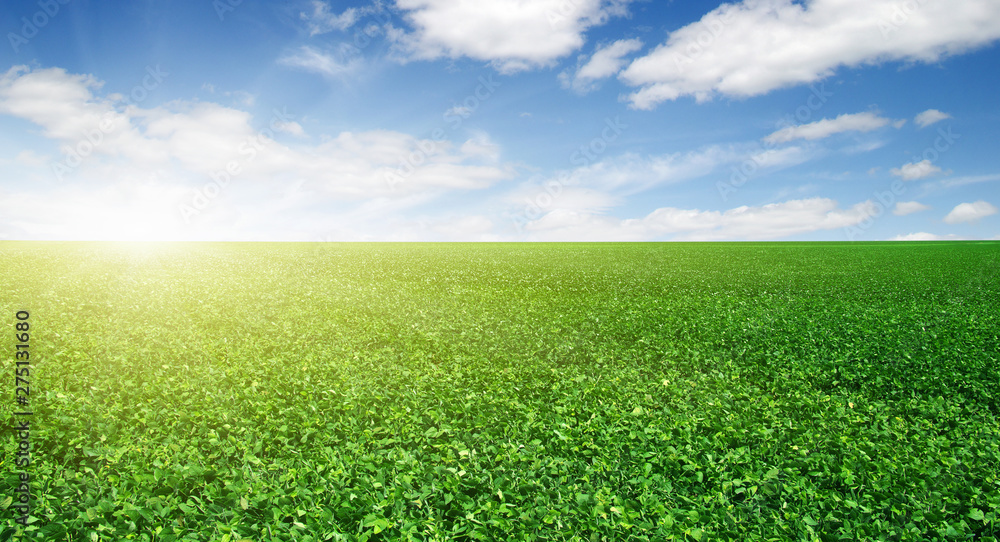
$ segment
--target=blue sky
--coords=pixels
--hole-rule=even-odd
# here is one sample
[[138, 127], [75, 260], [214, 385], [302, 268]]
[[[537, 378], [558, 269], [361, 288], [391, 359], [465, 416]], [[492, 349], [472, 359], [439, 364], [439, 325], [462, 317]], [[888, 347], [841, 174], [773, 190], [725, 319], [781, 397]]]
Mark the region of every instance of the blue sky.
[[996, 143], [1000, 130], [1000, 4], [995, 0], [951, 2], [861, 0], [682, 2], [623, 0], [409, 0], [354, 2], [228, 0], [107, 2], [78, 0], [5, 3], [0, 14], [0, 215], [0, 239], [369, 241], [560, 241], [1000, 239], [1000, 168]]

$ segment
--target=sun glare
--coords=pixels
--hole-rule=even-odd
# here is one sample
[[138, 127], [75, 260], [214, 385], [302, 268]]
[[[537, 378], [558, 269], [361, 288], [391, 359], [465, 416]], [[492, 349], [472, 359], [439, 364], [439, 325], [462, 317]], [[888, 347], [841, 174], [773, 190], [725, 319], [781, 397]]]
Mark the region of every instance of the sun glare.
[[117, 241], [137, 242], [148, 241], [178, 241], [191, 240], [190, 225], [185, 223], [177, 208], [174, 194], [166, 193], [156, 187], [147, 186], [122, 193], [103, 194], [100, 199], [91, 199], [84, 205], [72, 210], [69, 216], [62, 218], [72, 226], [72, 231], [69, 237], [74, 240]]

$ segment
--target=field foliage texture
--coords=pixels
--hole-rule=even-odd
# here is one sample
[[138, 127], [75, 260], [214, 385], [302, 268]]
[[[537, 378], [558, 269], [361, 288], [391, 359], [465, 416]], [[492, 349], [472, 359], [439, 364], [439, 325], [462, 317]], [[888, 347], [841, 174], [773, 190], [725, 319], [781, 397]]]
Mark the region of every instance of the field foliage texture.
[[[493, 244], [125, 244], [0, 242], [0, 317], [3, 325], [3, 443], [0, 539], [91, 541], [562, 540], [995, 540], [1000, 532], [1000, 287], [998, 243]], [[30, 310], [32, 353], [32, 518], [28, 528], [15, 524], [9, 498], [17, 484], [14, 456], [14, 313]]]

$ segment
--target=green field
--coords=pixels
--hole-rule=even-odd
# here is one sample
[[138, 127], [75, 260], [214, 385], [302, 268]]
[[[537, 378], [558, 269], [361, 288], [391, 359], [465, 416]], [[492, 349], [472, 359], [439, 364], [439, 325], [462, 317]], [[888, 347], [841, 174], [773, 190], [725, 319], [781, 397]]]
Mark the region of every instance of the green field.
[[[2, 242], [0, 248], [4, 442], [0, 539], [90, 541], [545, 540], [995, 540], [1000, 533], [1000, 243], [438, 244], [200, 244], [150, 245]], [[17, 496], [14, 354], [17, 310], [30, 311], [33, 508], [29, 528], [18, 525], [8, 497]]]

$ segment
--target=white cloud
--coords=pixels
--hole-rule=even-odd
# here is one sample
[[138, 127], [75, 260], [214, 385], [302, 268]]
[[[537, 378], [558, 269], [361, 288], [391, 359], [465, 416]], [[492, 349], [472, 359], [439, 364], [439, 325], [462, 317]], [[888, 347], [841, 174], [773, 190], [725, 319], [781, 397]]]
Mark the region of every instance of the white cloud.
[[254, 105], [256, 101], [256, 96], [248, 92], [244, 91], [234, 91], [232, 92], [227, 92], [224, 94], [228, 97], [232, 97], [240, 104], [246, 107], [250, 107]]
[[1000, 181], [1000, 173], [996, 173], [992, 174], [955, 177], [940, 181], [936, 183], [928, 183], [927, 187], [948, 188], [986, 182], [993, 182]]
[[388, 33], [406, 58], [425, 60], [466, 57], [490, 62], [501, 72], [510, 73], [526, 69], [549, 66], [556, 60], [581, 48], [585, 41], [583, 34], [587, 29], [605, 23], [610, 17], [626, 15], [627, 0], [497, 0], [473, 2], [446, 0], [396, 0], [396, 7], [405, 12], [404, 16], [413, 29], [410, 33], [397, 30]]
[[761, 240], [783, 238], [810, 232], [843, 228], [856, 225], [877, 213], [877, 207], [870, 201], [859, 203], [848, 209], [840, 209], [835, 201], [826, 198], [798, 199], [756, 207], [743, 206], [722, 212], [685, 209], [666, 207], [657, 209], [645, 217], [633, 219], [621, 219], [579, 211], [557, 210], [527, 224], [525, 228], [532, 240], [561, 241], [597, 240], [612, 241], [638, 241], [664, 239], [672, 236], [676, 240]]
[[359, 15], [359, 10], [356, 8], [349, 8], [338, 15], [333, 13], [327, 3], [319, 0], [312, 1], [313, 11], [311, 15], [304, 12], [300, 14], [301, 18], [306, 21], [311, 35], [323, 34], [336, 30], [345, 31], [357, 22]]
[[587, 62], [578, 68], [572, 76], [567, 72], [563, 72], [559, 77], [564, 87], [571, 88], [576, 91], [582, 93], [588, 92], [596, 87], [595, 82], [617, 73], [625, 63], [624, 56], [639, 50], [642, 46], [642, 42], [636, 38], [626, 40], [619, 40], [596, 50]]
[[890, 120], [870, 112], [853, 114], [843, 114], [833, 119], [824, 119], [806, 124], [785, 127], [765, 137], [765, 141], [771, 143], [783, 143], [798, 139], [815, 140], [825, 138], [835, 134], [850, 131], [869, 132], [890, 124]]
[[892, 241], [928, 241], [951, 240], [960, 240], [961, 238], [953, 234], [945, 235], [944, 236], [925, 232], [917, 232], [904, 235], [899, 235], [887, 240]]
[[745, 0], [738, 3], [724, 4], [707, 14], [699, 21], [672, 32], [666, 41], [648, 54], [633, 61], [620, 75], [624, 82], [639, 88], [627, 97], [635, 109], [651, 109], [661, 102], [688, 95], [704, 101], [717, 94], [741, 97], [759, 95], [780, 88], [814, 82], [832, 75], [838, 68], [892, 61], [931, 62], [989, 44], [1000, 37], [1000, 4], [994, 0], [968, 0], [961, 2], [921, 2], [901, 3], [896, 0], [815, 0], [804, 2], [789, 0]]
[[975, 222], [982, 218], [993, 215], [998, 213], [998, 209], [991, 204], [985, 201], [980, 200], [973, 203], [962, 203], [953, 208], [944, 219], [947, 224], [954, 224], [964, 222]]
[[467, 106], [461, 105], [455, 105], [448, 109], [444, 114], [445, 117], [458, 117], [467, 118], [473, 113], [473, 109]]
[[462, 144], [460, 148], [462, 155], [469, 157], [477, 157], [488, 163], [498, 163], [500, 155], [500, 147], [484, 132], [477, 132]]
[[[171, 220], [180, 219], [179, 205], [192, 203], [194, 191], [212, 182], [212, 178], [231, 178], [198, 220], [222, 231], [240, 231], [238, 227], [282, 216], [296, 222], [301, 207], [350, 202], [355, 206], [378, 200], [418, 205], [447, 191], [483, 189], [513, 176], [513, 167], [499, 163], [499, 147], [483, 132], [464, 142], [429, 140], [394, 131], [343, 132], [316, 145], [290, 145], [276, 139], [278, 132], [304, 136], [304, 130], [287, 111], [275, 111], [270, 119], [255, 119], [250, 113], [208, 102], [175, 101], [155, 107], [128, 106], [93, 94], [101, 85], [91, 77], [71, 75], [57, 69], [31, 71], [19, 66], [0, 76], [0, 113], [24, 119], [40, 126], [40, 132], [66, 155], [86, 146], [87, 152], [78, 166], [64, 172], [67, 184], [79, 188], [79, 194], [68, 189], [44, 199], [18, 192], [3, 195], [6, 202], [26, 201], [30, 207], [49, 211], [21, 217], [16, 212], [0, 213], [0, 226], [15, 227], [26, 236], [48, 236], [57, 231], [76, 231], [102, 237], [147, 231], [142, 224], [154, 229], [170, 228], [181, 237], [188, 235], [168, 221], [161, 206], [166, 205]], [[39, 174], [53, 178], [51, 169], [21, 153]], [[145, 179], [145, 192], [128, 192], [128, 185]], [[88, 133], [100, 133], [99, 143], [82, 145]], [[136, 220], [136, 227], [122, 229], [122, 220]], [[83, 193], [101, 194], [99, 201], [80, 197]], [[222, 173], [233, 163], [239, 172], [235, 174]], [[133, 206], [146, 212], [125, 212]]]
[[[325, 226], [325, 233], [315, 237], [311, 240], [324, 241], [391, 241], [402, 242], [427, 241], [470, 242], [494, 242], [515, 240], [494, 233], [496, 226], [494, 219], [484, 214], [475, 214], [439, 216], [422, 216], [410, 219], [402, 215], [396, 210], [384, 208], [376, 210], [374, 207], [366, 210], [364, 214], [353, 212], [348, 219], [329, 223]], [[359, 225], [365, 228], [363, 233], [357, 230]]]
[[[725, 146], [715, 145], [692, 151], [645, 156], [634, 153], [625, 153], [554, 173], [551, 177], [536, 178], [510, 191], [504, 199], [512, 205], [507, 212], [520, 227], [544, 214], [559, 211], [549, 221], [558, 216], [568, 217], [598, 213], [623, 204], [628, 197], [661, 186], [702, 178], [719, 171], [721, 167], [732, 166], [732, 171], [725, 172], [721, 177], [730, 181], [735, 171], [742, 169], [750, 171], [749, 175], [771, 171], [806, 161], [812, 154], [811, 150], [796, 146], [765, 150], [757, 143]], [[586, 161], [585, 154], [577, 153], [571, 156], [571, 162]]]
[[846, 146], [841, 149], [842, 153], [849, 154], [868, 153], [879, 149], [883, 147], [888, 143], [884, 140], [863, 140], [861, 141], [857, 141], [850, 145]]
[[85, 130], [98, 125], [106, 112], [114, 105], [108, 100], [98, 104], [92, 101], [92, 92], [100, 89], [103, 83], [88, 75], [71, 75], [59, 68], [55, 68], [31, 72], [27, 66], [13, 66], [0, 79], [0, 112], [24, 118], [45, 128], [45, 137], [68, 140], [78, 139]]
[[647, 156], [642, 156], [631, 152], [608, 158], [570, 170], [565, 176], [567, 184], [591, 187], [601, 190], [619, 190], [630, 193], [641, 191], [654, 186], [679, 182], [707, 175], [721, 165], [736, 160], [740, 153], [734, 149], [720, 146], [711, 146], [694, 151]]
[[[227, 97], [233, 98], [235, 102], [244, 106], [249, 107], [253, 106], [256, 101], [256, 96], [249, 92], [241, 90], [234, 91], [225, 91], [220, 93]], [[216, 86], [208, 82], [201, 85], [201, 89], [213, 94], [217, 92]]]
[[930, 207], [915, 201], [910, 201], [906, 202], [897, 202], [893, 210], [893, 214], [897, 216], [903, 216], [926, 210], [930, 209]]
[[102, 186], [61, 186], [45, 194], [33, 192], [0, 193], [0, 228], [14, 232], [17, 238], [28, 239], [82, 240], [172, 240], [183, 231], [183, 221], [174, 204], [188, 192], [182, 187], [139, 181], [131, 179]]
[[747, 155], [742, 161], [752, 161], [760, 168], [764, 169], [771, 168], [780, 168], [800, 164], [810, 159], [815, 153], [814, 149], [802, 146], [789, 146], [776, 149], [767, 149]]
[[934, 165], [927, 158], [919, 162], [905, 164], [898, 168], [892, 168], [890, 171], [891, 174], [899, 177], [905, 181], [915, 180], [925, 178], [942, 172], [941, 168]]
[[418, 138], [410, 135], [392, 131], [378, 130], [358, 133], [344, 132], [318, 146], [292, 149], [275, 144], [273, 153], [262, 154], [254, 165], [262, 175], [296, 175], [307, 180], [328, 192], [342, 197], [367, 198], [378, 196], [395, 197], [431, 189], [482, 189], [511, 176], [513, 172], [508, 166], [497, 165], [499, 150], [486, 139], [473, 139], [456, 146], [450, 142]]
[[34, 167], [42, 166], [48, 162], [49, 158], [41, 155], [31, 150], [24, 150], [19, 152], [15, 158], [16, 162], [23, 165]]
[[493, 233], [494, 223], [490, 218], [483, 215], [467, 215], [435, 220], [422, 226], [441, 236], [442, 240], [453, 241], [496, 241], [500, 239]]
[[520, 219], [537, 219], [543, 214], [556, 210], [567, 210], [598, 213], [622, 204], [623, 199], [606, 192], [585, 187], [566, 185], [551, 179], [544, 181], [535, 180], [521, 184], [503, 198], [515, 208], [510, 214]]
[[571, 156], [571, 162], [585, 162], [580, 167], [561, 172], [558, 176], [564, 185], [589, 187], [604, 191], [615, 191], [626, 195], [640, 192], [653, 187], [685, 181], [705, 176], [716, 171], [722, 166], [731, 165], [751, 171], [750, 175], [806, 162], [813, 152], [801, 146], [790, 146], [778, 149], [762, 149], [759, 144], [735, 144], [731, 145], [714, 145], [691, 151], [645, 156], [630, 152], [588, 163], [586, 154], [577, 153]]
[[323, 52], [311, 46], [303, 46], [291, 53], [279, 58], [278, 63], [287, 66], [317, 73], [326, 77], [336, 78], [349, 76], [357, 71], [363, 64], [362, 60], [357, 49], [349, 44], [341, 44], [329, 52]]
[[948, 114], [935, 109], [930, 109], [916, 115], [914, 119], [918, 126], [922, 128], [945, 119], [953, 118]]
[[304, 137], [306, 134], [303, 127], [296, 121], [279, 121], [275, 123], [274, 129], [278, 131], [300, 137]]

